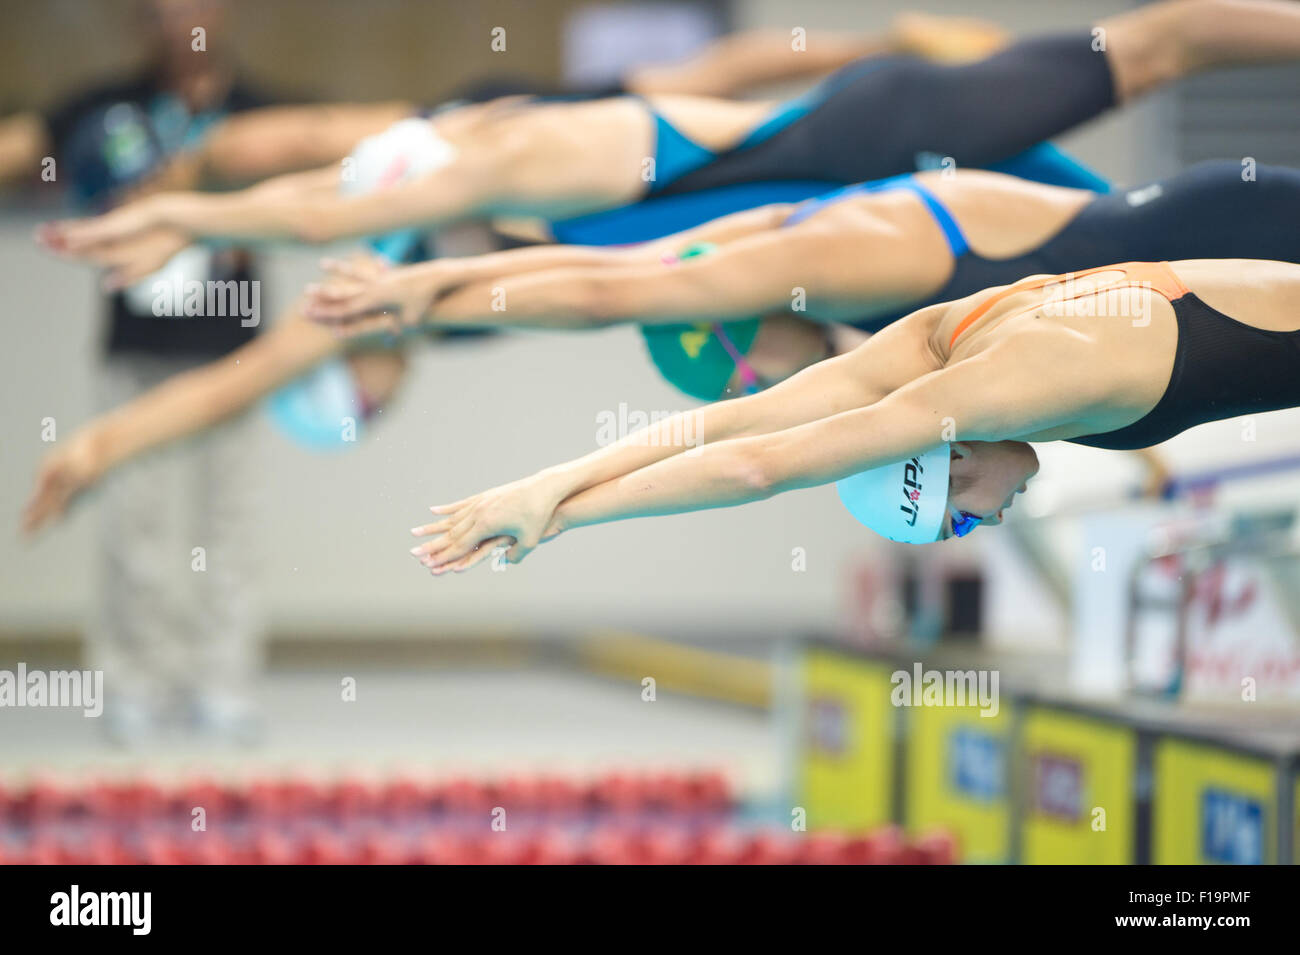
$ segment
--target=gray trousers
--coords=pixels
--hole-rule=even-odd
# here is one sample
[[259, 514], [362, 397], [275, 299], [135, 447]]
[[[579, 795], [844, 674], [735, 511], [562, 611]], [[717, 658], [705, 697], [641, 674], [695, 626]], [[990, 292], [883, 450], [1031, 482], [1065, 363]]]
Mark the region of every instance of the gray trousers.
[[[104, 672], [107, 696], [158, 705], [199, 694], [246, 695], [259, 668], [261, 626], [255, 610], [251, 531], [255, 522], [257, 479], [256, 429], [247, 413], [187, 440], [149, 453], [108, 476], [100, 492], [99, 588], [89, 642], [91, 664]], [[103, 408], [117, 407], [172, 376], [195, 366], [194, 360], [134, 354], [109, 356], [101, 366], [98, 391]]]

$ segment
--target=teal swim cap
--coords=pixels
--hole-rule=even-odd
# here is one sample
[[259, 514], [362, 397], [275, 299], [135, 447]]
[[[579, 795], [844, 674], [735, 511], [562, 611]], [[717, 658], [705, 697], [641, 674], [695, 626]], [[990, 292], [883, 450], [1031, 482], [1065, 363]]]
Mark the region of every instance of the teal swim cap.
[[876, 533], [893, 541], [915, 544], [931, 543], [939, 539], [948, 509], [951, 445], [944, 443], [902, 461], [861, 472], [840, 480], [836, 485], [841, 502], [857, 520]]
[[273, 423], [284, 433], [296, 442], [314, 450], [343, 450], [361, 435], [366, 420], [364, 406], [350, 368], [344, 359], [335, 359], [323, 363], [268, 397], [266, 408]]
[[[640, 327], [651, 359], [666, 380], [679, 390], [694, 398], [705, 401], [713, 401], [722, 398], [736, 370], [736, 361], [715, 330], [714, 323], [703, 322]], [[739, 354], [745, 355], [752, 346], [762, 320], [755, 318], [717, 324]], [[682, 260], [707, 254], [717, 249], [712, 243], [697, 243], [689, 246], [676, 257]]]

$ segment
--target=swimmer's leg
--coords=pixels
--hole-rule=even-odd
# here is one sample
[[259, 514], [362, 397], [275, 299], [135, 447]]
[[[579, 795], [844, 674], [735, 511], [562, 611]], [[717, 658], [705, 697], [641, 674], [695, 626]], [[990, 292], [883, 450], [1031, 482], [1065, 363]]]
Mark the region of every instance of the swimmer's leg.
[[1167, 0], [1099, 21], [1095, 37], [1104, 42], [1113, 77], [1117, 102], [1124, 103], [1166, 83], [1197, 72], [1217, 67], [1300, 59], [1300, 4], [1283, 0]]

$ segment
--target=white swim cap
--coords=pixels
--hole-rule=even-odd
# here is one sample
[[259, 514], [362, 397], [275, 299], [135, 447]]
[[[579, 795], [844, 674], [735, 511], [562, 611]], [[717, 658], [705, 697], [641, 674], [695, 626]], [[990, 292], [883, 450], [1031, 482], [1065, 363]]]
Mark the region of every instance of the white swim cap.
[[382, 132], [362, 139], [345, 162], [340, 180], [341, 192], [346, 195], [364, 195], [417, 178], [450, 163], [456, 155], [456, 149], [436, 132], [432, 122], [427, 119], [412, 117], [397, 122]]
[[[346, 196], [365, 195], [415, 179], [450, 163], [457, 154], [457, 150], [437, 133], [432, 122], [427, 118], [411, 117], [395, 123], [382, 132], [362, 139], [347, 159], [340, 180], [340, 193]], [[413, 228], [369, 237], [367, 243], [372, 251], [392, 263], [406, 262], [417, 251], [424, 236], [424, 230]]]
[[878, 534], [896, 542], [923, 544], [937, 541], [942, 529], [948, 503], [950, 463], [950, 445], [944, 444], [903, 461], [862, 472], [841, 480], [836, 485], [841, 501], [857, 520]]
[[212, 276], [213, 251], [204, 245], [193, 245], [181, 249], [159, 270], [139, 280], [124, 290], [124, 297], [131, 311], [139, 315], [153, 315], [157, 317], [187, 317], [181, 305], [189, 295], [194, 282], [204, 287]]

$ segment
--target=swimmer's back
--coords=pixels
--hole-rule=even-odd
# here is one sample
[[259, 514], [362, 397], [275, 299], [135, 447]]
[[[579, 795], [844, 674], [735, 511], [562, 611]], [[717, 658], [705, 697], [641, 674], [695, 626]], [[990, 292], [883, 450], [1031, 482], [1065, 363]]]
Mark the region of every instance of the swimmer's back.
[[[948, 360], [967, 357], [1012, 334], [1021, 333], [1030, 328], [1054, 326], [1080, 333], [1090, 340], [1103, 342], [1110, 337], [1121, 337], [1126, 346], [1133, 341], [1129, 328], [1148, 329], [1153, 321], [1173, 314], [1159, 303], [1174, 301], [1180, 293], [1174, 288], [1161, 293], [1161, 279], [1156, 275], [1151, 315], [1128, 315], [1129, 322], [1106, 321], [1120, 317], [1114, 304], [1140, 300], [1113, 294], [1152, 280], [1145, 270], [1155, 264], [1139, 263], [1137, 272], [1126, 273], [1122, 266], [1054, 276], [1028, 276], [1016, 284], [988, 289], [947, 304], [932, 315], [932, 341], [937, 352]], [[1300, 309], [1293, 304], [1300, 300], [1300, 265], [1266, 260], [1204, 259], [1166, 263], [1174, 281], [1211, 307], [1243, 325], [1269, 331], [1288, 332], [1300, 330]], [[1106, 304], [1095, 300], [1108, 295]], [[1068, 302], [1074, 307], [1053, 307]]]

